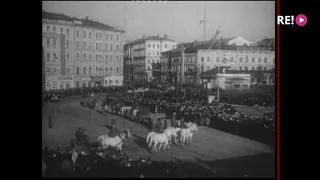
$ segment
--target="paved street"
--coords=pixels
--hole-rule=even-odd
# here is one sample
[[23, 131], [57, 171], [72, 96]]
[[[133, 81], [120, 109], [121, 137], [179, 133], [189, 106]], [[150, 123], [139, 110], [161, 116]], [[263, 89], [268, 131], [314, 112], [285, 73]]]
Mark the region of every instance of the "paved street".
[[[192, 144], [185, 147], [173, 147], [172, 151], [160, 152], [152, 154], [148, 151], [145, 141], [148, 131], [145, 127], [134, 123], [128, 120], [124, 121], [121, 117], [117, 117], [117, 127], [122, 128], [125, 126], [131, 128], [132, 138], [127, 142], [127, 146], [124, 148], [124, 152], [130, 157], [134, 159], [142, 155], [151, 155], [152, 160], [159, 161], [170, 161], [171, 157], [183, 161], [197, 162], [197, 165], [207, 169], [214, 173], [217, 171], [217, 167], [212, 167], [207, 162], [221, 162], [227, 159], [233, 159], [241, 157], [254, 156], [264, 153], [271, 153], [272, 149], [265, 145], [233, 135], [222, 132], [211, 128], [203, 127], [199, 127], [199, 130], [194, 135]], [[44, 108], [43, 119], [43, 134], [42, 138], [43, 144], [55, 149], [59, 145], [60, 149], [65, 149], [69, 144], [71, 138], [75, 138], [74, 133], [78, 127], [83, 127], [85, 128], [91, 142], [94, 142], [99, 135], [108, 133], [108, 129], [103, 126], [106, 124], [110, 124], [112, 116], [110, 115], [103, 115], [80, 106], [80, 97], [69, 97], [61, 101], [63, 109], [60, 112], [59, 108], [59, 104], [49, 104]], [[266, 167], [262, 162], [260, 166], [255, 164], [250, 168], [260, 168], [266, 171], [265, 176], [269, 177], [273, 177], [275, 173], [271, 173], [274, 168], [274, 163], [267, 163], [271, 167]], [[50, 114], [53, 119], [53, 129], [48, 129], [48, 118]], [[249, 164], [240, 164], [245, 168], [249, 169], [251, 161]], [[103, 95], [99, 95], [97, 99], [105, 97]], [[258, 162], [258, 158], [253, 159]], [[243, 159], [243, 163], [248, 162]], [[261, 178], [261, 171], [259, 175]]]

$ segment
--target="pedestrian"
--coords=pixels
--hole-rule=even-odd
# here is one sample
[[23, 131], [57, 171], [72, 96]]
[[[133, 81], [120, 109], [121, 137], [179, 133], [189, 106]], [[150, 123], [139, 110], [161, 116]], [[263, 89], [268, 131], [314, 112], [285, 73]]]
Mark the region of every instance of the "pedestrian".
[[111, 121], [111, 126], [112, 128], [116, 128], [116, 118], [114, 116]]

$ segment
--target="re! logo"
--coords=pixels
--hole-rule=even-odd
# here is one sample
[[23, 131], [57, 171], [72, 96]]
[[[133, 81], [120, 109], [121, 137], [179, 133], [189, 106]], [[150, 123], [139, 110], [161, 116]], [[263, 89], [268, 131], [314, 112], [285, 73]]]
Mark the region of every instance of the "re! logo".
[[304, 26], [307, 22], [307, 17], [305, 15], [301, 14], [300, 14], [295, 17], [291, 15], [289, 16], [277, 16], [277, 24], [280, 25], [290, 25], [297, 24], [299, 26]]
[[277, 16], [277, 24], [280, 25], [293, 25], [294, 23], [294, 16]]

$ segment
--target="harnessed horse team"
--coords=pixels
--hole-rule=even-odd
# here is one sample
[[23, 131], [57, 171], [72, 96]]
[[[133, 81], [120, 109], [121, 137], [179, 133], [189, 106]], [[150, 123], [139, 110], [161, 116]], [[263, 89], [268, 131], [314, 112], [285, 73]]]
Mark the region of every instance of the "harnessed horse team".
[[184, 124], [185, 127], [182, 128], [178, 127], [169, 127], [164, 130], [163, 133], [157, 133], [152, 131], [148, 133], [146, 140], [146, 142], [148, 145], [152, 152], [158, 152], [162, 147], [164, 151], [170, 148], [170, 144], [174, 143], [172, 144], [178, 145], [180, 142], [183, 147], [186, 143], [191, 143], [192, 137], [194, 132], [197, 131], [197, 127], [196, 123], [193, 123], [189, 122]]

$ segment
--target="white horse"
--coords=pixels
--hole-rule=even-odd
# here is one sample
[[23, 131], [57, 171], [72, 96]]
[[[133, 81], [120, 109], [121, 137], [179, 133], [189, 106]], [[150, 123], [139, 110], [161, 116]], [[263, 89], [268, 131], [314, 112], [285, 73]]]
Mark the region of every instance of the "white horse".
[[130, 106], [124, 106], [123, 108], [122, 106], [120, 110], [121, 114], [121, 115], [125, 115], [126, 112], [131, 110], [133, 108]]
[[[168, 144], [169, 139], [169, 135], [167, 133], [163, 133], [159, 134], [154, 132], [150, 132], [147, 137], [146, 142], [148, 143], [148, 147], [154, 152], [158, 152], [157, 147], [159, 144], [160, 146], [159, 150], [161, 150], [161, 147], [165, 148], [164, 149], [164, 150], [168, 148], [169, 144], [168, 146], [169, 142]], [[163, 143], [163, 146], [162, 145]]]
[[174, 128], [172, 136], [173, 136], [174, 144], [177, 144], [178, 142], [178, 135], [180, 134], [181, 128], [177, 127], [178, 128]]
[[124, 129], [118, 136], [114, 137], [110, 137], [107, 135], [103, 135], [99, 136], [97, 140], [99, 143], [99, 148], [101, 149], [105, 149], [109, 147], [114, 147], [118, 150], [120, 151], [121, 155], [123, 155], [122, 148], [123, 143], [125, 139], [130, 139], [131, 136], [130, 133], [129, 129]]
[[197, 125], [195, 123], [191, 123], [191, 125], [189, 124], [190, 126], [186, 128], [181, 129], [180, 134], [179, 132], [180, 136], [180, 141], [182, 144], [183, 147], [184, 145], [184, 143], [191, 143], [192, 138], [193, 134], [193, 132], [197, 131]]

